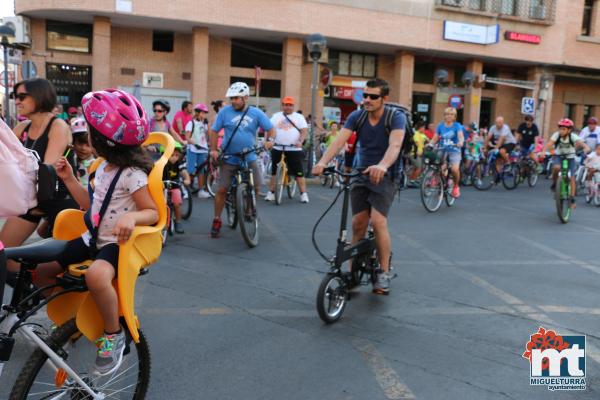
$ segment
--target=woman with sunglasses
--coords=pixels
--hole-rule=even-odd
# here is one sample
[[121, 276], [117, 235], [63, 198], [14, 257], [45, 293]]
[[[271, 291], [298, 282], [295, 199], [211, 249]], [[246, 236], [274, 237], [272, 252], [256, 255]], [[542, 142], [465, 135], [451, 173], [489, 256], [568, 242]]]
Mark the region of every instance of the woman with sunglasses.
[[180, 137], [176, 133], [167, 119], [167, 116], [170, 110], [170, 104], [167, 100], [161, 99], [156, 99], [152, 104], [154, 116], [149, 118], [149, 122], [150, 132], [163, 132], [168, 133], [173, 136], [176, 141], [181, 142]]
[[[24, 137], [24, 146], [37, 152], [42, 162], [49, 165], [54, 165], [63, 155], [68, 154], [72, 139], [70, 128], [64, 120], [56, 117], [53, 113], [57, 100], [56, 90], [49, 81], [41, 78], [35, 78], [16, 83], [12, 96], [15, 100], [18, 115], [28, 119], [20, 123], [14, 128], [15, 135], [19, 138]], [[48, 220], [50, 232], [57, 214], [64, 209], [71, 208], [77, 208], [77, 204], [68, 197], [68, 192], [60, 180], [59, 189], [54, 194], [52, 199], [40, 204], [35, 208], [20, 216], [7, 219], [0, 233], [0, 241], [7, 247], [20, 246], [36, 229], [44, 217]], [[9, 262], [9, 269], [14, 270], [16, 264]]]

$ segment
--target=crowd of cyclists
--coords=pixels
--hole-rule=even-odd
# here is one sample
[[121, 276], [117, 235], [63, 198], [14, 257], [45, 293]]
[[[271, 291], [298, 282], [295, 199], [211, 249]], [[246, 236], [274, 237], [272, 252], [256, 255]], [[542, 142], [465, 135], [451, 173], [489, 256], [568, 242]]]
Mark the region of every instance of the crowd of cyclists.
[[[214, 238], [219, 238], [228, 188], [241, 163], [240, 153], [249, 149], [258, 149], [243, 157], [252, 171], [257, 194], [263, 194], [266, 202], [275, 201], [275, 177], [279, 161], [285, 156], [289, 175], [298, 183], [301, 203], [309, 203], [303, 147], [309, 137], [307, 120], [296, 109], [296, 99], [283, 96], [280, 111], [269, 117], [260, 109], [249, 105], [249, 86], [242, 82], [233, 83], [225, 93], [226, 100], [212, 101], [212, 116], [208, 104], [185, 101], [170, 122], [171, 105], [167, 100], [157, 99], [152, 104], [152, 116], [148, 117], [140, 102], [132, 95], [120, 90], [108, 89], [85, 94], [80, 107], [71, 107], [66, 114], [56, 107], [56, 92], [49, 81], [38, 78], [16, 83], [13, 95], [21, 121], [13, 130], [26, 148], [35, 150], [44, 164], [53, 166], [59, 179], [56, 189], [48, 201], [20, 216], [8, 218], [0, 232], [0, 242], [6, 247], [19, 247], [36, 229], [41, 237], [51, 237], [54, 220], [61, 210], [72, 208], [87, 210], [88, 233], [69, 243], [68, 251], [55, 262], [38, 267], [35, 284], [44, 285], [71, 264], [91, 257], [95, 260], [86, 276], [87, 284], [104, 320], [104, 335], [98, 340], [97, 369], [102, 375], [115, 371], [123, 357], [124, 345], [123, 328], [119, 325], [116, 293], [111, 283], [115, 276], [120, 244], [126, 243], [136, 225], [151, 225], [157, 222], [157, 211], [148, 191], [148, 175], [161, 148], [143, 149], [141, 145], [151, 131], [166, 132], [178, 143], [164, 170], [163, 179], [187, 186], [196, 185], [198, 199], [209, 199], [214, 193], [214, 213], [209, 234]], [[573, 193], [577, 188], [577, 172], [581, 166], [585, 172], [584, 187], [600, 184], [600, 130], [596, 118], [591, 117], [578, 135], [571, 119], [560, 119], [557, 131], [544, 140], [532, 117], [527, 115], [517, 129], [511, 130], [500, 115], [489, 128], [481, 128], [475, 123], [459, 124], [456, 109], [447, 107], [442, 121], [437, 125], [416, 121], [412, 128], [407, 114], [387, 105], [389, 85], [381, 79], [372, 79], [365, 84], [362, 108], [351, 113], [345, 122], [332, 121], [316, 132], [317, 161], [311, 173], [319, 177], [330, 167], [339, 170], [358, 169], [363, 175], [352, 186], [352, 243], [364, 238], [369, 227], [373, 229], [381, 271], [373, 285], [373, 293], [388, 294], [392, 277], [391, 248], [387, 217], [398, 187], [399, 177], [405, 176], [407, 187], [418, 187], [431, 158], [439, 158], [447, 168], [451, 183], [450, 196], [460, 198], [460, 184], [475, 184], [482, 179], [481, 160], [488, 160], [495, 170], [496, 178], [517, 159], [532, 160], [540, 174], [547, 164], [555, 186], [562, 157], [568, 158]], [[170, 196], [174, 205], [175, 233], [184, 234], [181, 206], [185, 196], [191, 196], [192, 192], [172, 186]], [[265, 194], [261, 188], [265, 159], [270, 160], [270, 180]], [[105, 159], [91, 176], [88, 170], [97, 157]], [[213, 165], [218, 169], [218, 180], [214, 181], [206, 172]], [[8, 261], [8, 269], [13, 272], [19, 269], [14, 261]], [[466, 180], [465, 171], [476, 171]]]

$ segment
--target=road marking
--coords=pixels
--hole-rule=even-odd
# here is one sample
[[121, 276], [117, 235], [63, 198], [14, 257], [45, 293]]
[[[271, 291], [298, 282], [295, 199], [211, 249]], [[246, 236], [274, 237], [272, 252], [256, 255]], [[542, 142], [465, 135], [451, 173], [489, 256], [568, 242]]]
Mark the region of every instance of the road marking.
[[[499, 206], [499, 208], [502, 208], [510, 211], [514, 211], [523, 213], [529, 215], [540, 217], [540, 214], [538, 213], [533, 212], [513, 207], [509, 206]], [[599, 229], [592, 228], [585, 225], [580, 224], [572, 222], [569, 225], [581, 228], [590, 232], [596, 233], [600, 233]]]
[[364, 339], [354, 338], [351, 343], [357, 350], [361, 352], [364, 359], [368, 367], [373, 372], [378, 383], [387, 398], [392, 400], [405, 399], [417, 399], [413, 393], [401, 380], [398, 374], [389, 364], [384, 357], [375, 347], [372, 343]]

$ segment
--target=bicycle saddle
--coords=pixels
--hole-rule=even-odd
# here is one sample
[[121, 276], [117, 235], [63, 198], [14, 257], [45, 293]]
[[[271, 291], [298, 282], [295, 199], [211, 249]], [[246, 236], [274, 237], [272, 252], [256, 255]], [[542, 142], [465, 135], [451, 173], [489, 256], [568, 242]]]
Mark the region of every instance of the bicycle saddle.
[[67, 241], [55, 240], [50, 238], [34, 243], [20, 247], [8, 248], [5, 249], [6, 257], [19, 262], [26, 262], [35, 264], [39, 263], [55, 261], [67, 247]]

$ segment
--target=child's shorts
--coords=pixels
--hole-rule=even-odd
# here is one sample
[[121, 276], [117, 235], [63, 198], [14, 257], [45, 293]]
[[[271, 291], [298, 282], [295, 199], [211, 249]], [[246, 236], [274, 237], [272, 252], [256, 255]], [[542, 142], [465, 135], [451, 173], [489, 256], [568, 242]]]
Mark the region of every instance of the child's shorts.
[[69, 241], [65, 250], [56, 261], [60, 264], [62, 268], [66, 270], [69, 265], [79, 263], [90, 259], [99, 260], [103, 260], [111, 264], [115, 270], [115, 274], [118, 268], [119, 246], [115, 243], [108, 244], [99, 249], [98, 253], [94, 257], [89, 246], [87, 246], [82, 237], [74, 240]]

